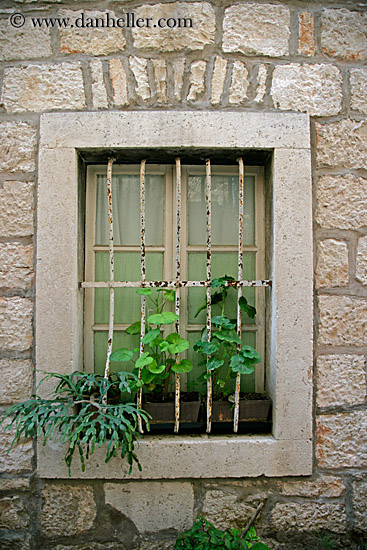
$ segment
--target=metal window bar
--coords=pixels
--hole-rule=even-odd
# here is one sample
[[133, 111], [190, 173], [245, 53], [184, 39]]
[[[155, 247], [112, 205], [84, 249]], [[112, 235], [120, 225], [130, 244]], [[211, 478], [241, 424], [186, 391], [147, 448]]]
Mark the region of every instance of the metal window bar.
[[[106, 184], [108, 200], [109, 242], [109, 252], [110, 274], [109, 281], [97, 282], [83, 282], [79, 285], [83, 288], [110, 288], [110, 298], [109, 325], [105, 378], [109, 376], [110, 358], [112, 350], [114, 318], [114, 288], [171, 288], [176, 290], [175, 307], [175, 312], [180, 315], [180, 289], [188, 287], [205, 287], [207, 303], [206, 325], [207, 341], [211, 341], [211, 191], [211, 168], [210, 159], [206, 159], [206, 281], [186, 281], [180, 280], [181, 268], [181, 163], [179, 157], [176, 160], [176, 280], [156, 281], [146, 281], [145, 244], [145, 171], [146, 161], [142, 159], [140, 170], [140, 223], [141, 237], [140, 241], [141, 263], [141, 281], [114, 281], [113, 213], [112, 206], [112, 165], [115, 159], [110, 158], [108, 162]], [[237, 307], [237, 330], [240, 337], [242, 332], [241, 321], [241, 310], [239, 304], [243, 287], [271, 287], [272, 281], [267, 279], [259, 280], [243, 280], [243, 234], [244, 212], [244, 166], [243, 159], [239, 157], [239, 230], [238, 253], [238, 281], [226, 281], [225, 286], [237, 288], [238, 292]], [[179, 430], [180, 402], [180, 374], [175, 374], [175, 416], [174, 430], [177, 434]], [[233, 430], [237, 433], [239, 420], [240, 382], [240, 373], [236, 378], [234, 418]], [[207, 433], [211, 433], [212, 401], [212, 382], [210, 377], [207, 382]], [[141, 326], [140, 355], [144, 354], [144, 345], [142, 341], [145, 334], [146, 310], [146, 297], [141, 295]], [[142, 408], [142, 390], [140, 387], [137, 398], [138, 406]], [[179, 319], [176, 324], [176, 331], [180, 331]], [[143, 432], [140, 420], [138, 429]], [[175, 361], [179, 361], [178, 355]]]

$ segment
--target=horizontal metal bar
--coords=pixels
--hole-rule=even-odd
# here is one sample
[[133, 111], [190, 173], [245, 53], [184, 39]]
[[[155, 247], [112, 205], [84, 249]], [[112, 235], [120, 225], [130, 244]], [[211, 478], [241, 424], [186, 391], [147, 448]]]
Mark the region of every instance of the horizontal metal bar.
[[[114, 245], [114, 252], [134, 252], [141, 253], [141, 246], [118, 245]], [[165, 252], [165, 246], [146, 245], [145, 248], [146, 252]], [[93, 245], [93, 252], [108, 252], [109, 248], [105, 245]]]
[[[211, 281], [179, 281], [171, 280], [169, 281], [147, 281], [143, 282], [139, 281], [128, 281], [130, 282], [121, 281], [107, 282], [109, 281], [93, 282], [82, 282], [78, 284], [82, 288], [110, 288], [111, 286], [115, 288], [167, 288], [200, 287], [211, 287]], [[237, 288], [240, 287], [272, 287], [272, 280], [244, 280], [242, 281], [226, 281], [224, 286]]]
[[[211, 245], [211, 251], [214, 252], [229, 253], [234, 252], [238, 255], [238, 245]], [[206, 253], [206, 249], [207, 249], [206, 245], [186, 245], [186, 252], [201, 252]], [[243, 245], [243, 252], [258, 252], [258, 247], [254, 245]]]

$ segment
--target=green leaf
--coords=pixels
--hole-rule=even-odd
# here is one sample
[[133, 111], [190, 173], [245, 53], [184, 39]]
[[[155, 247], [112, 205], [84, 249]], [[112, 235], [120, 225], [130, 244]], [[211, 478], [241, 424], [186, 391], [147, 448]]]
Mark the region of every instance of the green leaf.
[[165, 311], [157, 314], [153, 314], [148, 317], [148, 323], [155, 325], [162, 325], [171, 324], [178, 320], [179, 316], [173, 312]]
[[159, 346], [162, 352], [163, 352], [167, 351], [169, 347], [169, 343], [165, 340], [162, 340], [159, 344]]
[[143, 368], [141, 372], [141, 377], [144, 383], [145, 384], [149, 384], [155, 379], [156, 375], [152, 373], [147, 369], [149, 368]]
[[141, 330], [141, 325], [140, 321], [137, 321], [130, 325], [125, 331], [127, 334], [132, 335], [140, 334]]
[[167, 301], [171, 301], [171, 302], [175, 301], [175, 290], [171, 289], [165, 289], [159, 288], [161, 289], [157, 289], [157, 292], [162, 292], [164, 293], [164, 297]]
[[254, 318], [256, 313], [256, 308], [248, 304], [248, 303], [245, 297], [241, 297], [239, 300], [239, 304], [241, 309], [251, 318]]
[[189, 342], [186, 340], [182, 338], [176, 333], [172, 333], [166, 337], [166, 341], [169, 343], [168, 350], [169, 352], [173, 354], [177, 354], [182, 352], [189, 348]]
[[136, 293], [140, 295], [148, 296], [152, 294], [152, 289], [150, 288], [140, 288], [136, 290]]
[[230, 362], [230, 366], [233, 372], [241, 374], [250, 374], [254, 371], [254, 367], [245, 363], [243, 358], [241, 356], [237, 355], [231, 358]]
[[222, 360], [214, 359], [214, 358], [209, 360], [206, 366], [207, 370], [208, 371], [212, 371], [217, 369], [221, 367], [224, 363], [224, 361]]
[[110, 359], [111, 361], [122, 362], [130, 361], [133, 357], [134, 351], [130, 350], [127, 348], [119, 348], [119, 349], [115, 351], [111, 354]]
[[184, 359], [178, 364], [173, 366], [172, 367], [172, 371], [176, 373], [186, 373], [191, 372], [191, 371], [193, 368], [193, 366], [190, 360]]
[[219, 346], [218, 342], [213, 341], [211, 342], [205, 342], [201, 347], [202, 354], [203, 353], [207, 355], [211, 355], [217, 352], [219, 348]]
[[225, 316], [219, 315], [221, 316], [214, 316], [212, 319], [212, 324], [213, 324], [218, 327], [221, 327], [225, 329], [234, 329], [235, 325]]
[[148, 344], [155, 340], [159, 335], [160, 337], [160, 330], [157, 328], [146, 333], [146, 335], [142, 338], [142, 342], [145, 344]]
[[246, 363], [246, 359], [251, 359], [251, 363], [258, 363], [261, 361], [261, 357], [257, 350], [252, 347], [248, 345], [243, 345], [239, 353], [244, 357]]
[[270, 550], [268, 546], [263, 543], [259, 542], [257, 542], [252, 546], [252, 550]]
[[225, 276], [218, 278], [216, 278], [212, 279], [211, 286], [212, 287], [225, 287], [225, 283], [228, 281], [235, 281], [235, 279], [233, 277], [225, 275]]
[[150, 356], [148, 352], [145, 352], [138, 358], [135, 364], [135, 367], [139, 369], [140, 369], [150, 364], [154, 361], [153, 357]]
[[149, 366], [148, 364], [148, 369], [151, 373], [155, 374], [159, 374], [163, 372], [165, 369], [165, 365], [163, 364], [158, 366], [156, 361], [154, 360]]
[[213, 333], [213, 338], [217, 338], [219, 340], [225, 341], [230, 343], [234, 343], [241, 344], [241, 340], [237, 334], [234, 330], [221, 330]]

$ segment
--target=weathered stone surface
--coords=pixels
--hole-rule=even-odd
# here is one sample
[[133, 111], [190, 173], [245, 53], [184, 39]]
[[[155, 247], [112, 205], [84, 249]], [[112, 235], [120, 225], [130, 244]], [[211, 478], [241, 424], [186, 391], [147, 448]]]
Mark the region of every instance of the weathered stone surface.
[[363, 410], [349, 413], [342, 413], [319, 416], [317, 419], [317, 437], [316, 454], [319, 466], [332, 469], [355, 467], [367, 467], [367, 411]]
[[[30, 471], [32, 469], [33, 445], [32, 440], [23, 441], [15, 445], [9, 453], [7, 452], [11, 445], [14, 436], [15, 430], [5, 431], [2, 425], [0, 433], [0, 469], [2, 473], [13, 474], [18, 474], [22, 472]], [[8, 420], [5, 425], [9, 424]]]
[[1, 380], [0, 393], [0, 405], [10, 404], [23, 401], [31, 397], [33, 386], [33, 369], [31, 360], [22, 360], [0, 359], [0, 376]]
[[174, 550], [175, 544], [175, 540], [177, 539], [173, 539], [170, 541], [165, 539], [161, 539], [159, 540], [155, 539], [153, 540], [143, 540], [139, 546], [139, 550]]
[[363, 237], [358, 240], [357, 254], [356, 259], [356, 276], [357, 280], [361, 282], [362, 284], [367, 285], [367, 237]]
[[288, 42], [290, 35], [290, 16], [289, 9], [285, 6], [270, 4], [260, 4], [251, 3], [247, 4], [236, 4], [227, 8], [225, 12], [223, 27], [223, 51], [228, 52], [240, 52], [246, 55], [262, 55], [276, 57], [287, 55], [289, 51]]
[[106, 88], [104, 83], [103, 68], [102, 62], [98, 60], [92, 60], [90, 63], [91, 73], [92, 83], [91, 81], [92, 89], [92, 100], [94, 109], [103, 109], [108, 107], [108, 104]]
[[262, 64], [259, 67], [257, 77], [257, 82], [256, 95], [254, 99], [255, 102], [258, 103], [262, 102], [264, 98], [266, 92], [266, 88], [267, 70], [266, 65]]
[[32, 172], [35, 168], [36, 140], [37, 131], [35, 127], [25, 122], [19, 121], [10, 122], [6, 121], [0, 123], [0, 170], [13, 172], [20, 171]]
[[317, 139], [317, 162], [319, 167], [326, 166], [359, 169], [357, 168], [367, 169], [367, 120], [360, 120], [344, 119], [344, 120], [330, 124], [323, 125], [316, 123]]
[[360, 480], [356, 480], [353, 484], [353, 504], [354, 524], [354, 528], [359, 531], [367, 532], [367, 516], [366, 512], [367, 492], [367, 479], [362, 479]]
[[152, 61], [154, 73], [155, 80], [156, 94], [156, 100], [159, 104], [167, 102], [167, 75], [166, 64], [165, 60], [161, 59], [156, 59]]
[[132, 482], [125, 484], [108, 483], [104, 485], [105, 502], [118, 510], [132, 521], [140, 533], [153, 532], [168, 529], [184, 530], [190, 527], [194, 520], [194, 497], [192, 485], [188, 482], [173, 482], [146, 481], [142, 482]]
[[313, 56], [315, 53], [314, 28], [314, 22], [312, 13], [306, 11], [300, 13], [299, 18], [299, 32], [298, 53], [309, 56]]
[[34, 273], [33, 268], [33, 245], [24, 245], [17, 243], [0, 243], [0, 287], [13, 288], [28, 288], [32, 286]]
[[2, 535], [0, 533], [0, 544], [2, 550], [31, 550], [30, 541], [30, 535], [26, 535], [14, 532], [10, 535], [6, 534]]
[[235, 528], [243, 528], [252, 516], [260, 502], [264, 500], [266, 494], [255, 494], [247, 497], [243, 497], [240, 492], [227, 491], [218, 489], [219, 490], [211, 490], [206, 493], [203, 504], [203, 515], [219, 529], [226, 529], [230, 527]]
[[367, 345], [367, 300], [349, 297], [350, 296], [319, 296], [319, 344], [330, 345], [351, 345], [360, 346]]
[[281, 484], [281, 493], [288, 496], [311, 497], [323, 497], [332, 498], [341, 496], [344, 492], [345, 488], [342, 478], [329, 475], [321, 475], [319, 478], [313, 481], [287, 481]]
[[346, 9], [325, 9], [322, 15], [321, 24], [321, 44], [323, 52], [331, 56], [340, 57], [351, 60], [362, 59], [366, 59], [367, 51], [366, 41], [367, 31], [367, 14], [355, 11], [350, 11]]
[[54, 545], [50, 546], [50, 550], [108, 550], [127, 550], [126, 546], [118, 542], [102, 542], [104, 543], [96, 542], [90, 542], [74, 545]]
[[285, 110], [289, 109], [302, 111], [317, 116], [328, 116], [336, 114], [341, 111], [342, 99], [342, 79], [341, 74], [338, 68], [329, 64], [306, 64], [302, 65], [294, 63], [288, 65], [276, 66], [273, 73], [273, 77], [271, 93], [275, 107]]
[[[156, 4], [144, 5], [134, 9], [137, 18], [141, 17], [145, 19], [147, 16], [153, 19], [150, 23], [150, 27], [139, 28], [135, 27], [132, 31], [134, 46], [139, 49], [153, 49], [158, 52], [166, 52], [186, 50], [201, 50], [207, 45], [214, 43], [215, 33], [215, 13], [213, 7], [208, 2], [195, 2], [189, 3], [172, 2], [164, 4], [160, 3]], [[166, 20], [160, 23], [165, 28], [159, 28], [158, 21], [162, 18]], [[184, 19], [192, 19], [192, 27], [189, 21], [185, 24]], [[170, 28], [169, 25], [173, 25], [176, 22], [175, 26]], [[172, 22], [167, 25], [169, 18]]]
[[329, 529], [332, 525], [332, 531], [338, 533], [344, 533], [347, 529], [347, 518], [345, 508], [342, 504], [331, 502], [288, 502], [286, 503], [276, 503], [271, 514], [271, 525], [274, 530], [282, 532], [287, 531], [318, 531], [321, 529]]
[[65, 484], [57, 485], [47, 484], [42, 492], [43, 501], [40, 519], [43, 533], [48, 536], [67, 536], [76, 535], [87, 531], [92, 527], [96, 514], [96, 505], [94, 499], [93, 489], [85, 485], [69, 485]]
[[317, 404], [319, 407], [336, 406], [353, 405], [364, 404], [366, 397], [366, 383], [365, 360], [364, 356], [348, 354], [337, 354], [333, 355], [322, 355], [317, 358]]
[[79, 63], [60, 63], [51, 65], [38, 65], [18, 66], [5, 69], [2, 96], [2, 100], [7, 112], [38, 111], [64, 109], [62, 110], [79, 109], [85, 108], [84, 87], [81, 68]]
[[343, 286], [347, 285], [349, 280], [348, 273], [348, 248], [346, 242], [333, 239], [326, 239], [318, 243], [318, 250], [316, 270], [316, 288], [326, 288]]
[[206, 62], [202, 60], [192, 62], [191, 66], [190, 85], [189, 92], [187, 97], [188, 101], [195, 101], [204, 93], [205, 89], [205, 80]]
[[[122, 28], [113, 27], [111, 22], [107, 28], [107, 18], [116, 19], [117, 17], [113, 11], [67, 10], [60, 10], [60, 17], [69, 18], [74, 27], [60, 28], [59, 32], [60, 36], [60, 49], [62, 53], [70, 54], [83, 53], [94, 55], [108, 55], [112, 53], [123, 51], [126, 43]], [[105, 27], [103, 27], [101, 22], [96, 29], [96, 18], [104, 21]], [[92, 18], [94, 27], [87, 27], [87, 24]], [[83, 17], [85, 28], [79, 28], [83, 23]]]
[[211, 85], [211, 102], [214, 106], [220, 103], [220, 102], [224, 87], [224, 82], [226, 74], [227, 60], [217, 56], [215, 61], [212, 78]]
[[113, 92], [113, 99], [116, 107], [120, 107], [125, 106], [128, 102], [128, 98], [127, 77], [125, 69], [120, 59], [109, 59], [109, 71], [112, 84]]
[[367, 86], [367, 69], [361, 69], [351, 69], [350, 74], [350, 81], [351, 103], [351, 109], [367, 114], [367, 96], [366, 92]]
[[32, 325], [33, 303], [30, 299], [14, 296], [16, 297], [0, 297], [0, 348], [6, 350], [15, 350], [19, 351], [28, 350], [32, 345]]
[[130, 56], [129, 61], [130, 67], [134, 75], [136, 82], [136, 91], [137, 95], [141, 97], [141, 99], [145, 100], [149, 99], [151, 95], [148, 78], [147, 67], [147, 59], [141, 58], [134, 56]]
[[29, 522], [29, 518], [24, 502], [22, 498], [18, 496], [7, 496], [9, 497], [0, 498], [0, 522], [1, 528], [10, 529], [24, 529], [28, 526]]
[[9, 60], [48, 57], [52, 55], [50, 30], [46, 28], [33, 28], [27, 24], [21, 28], [15, 28], [10, 25], [8, 19], [0, 19], [0, 60], [8, 61]]
[[230, 91], [228, 100], [230, 104], [238, 104], [242, 102], [246, 99], [247, 95], [248, 82], [247, 78], [248, 76], [248, 72], [245, 64], [239, 61], [235, 61], [233, 65], [231, 79]]
[[18, 491], [29, 490], [30, 487], [29, 478], [14, 478], [10, 479], [2, 478], [0, 480], [0, 491]]
[[321, 228], [358, 229], [367, 225], [367, 210], [365, 206], [367, 203], [367, 179], [352, 174], [348, 174], [344, 176], [328, 175], [321, 178], [318, 182], [316, 188], [316, 208], [315, 219]]
[[173, 62], [173, 69], [174, 87], [173, 91], [174, 97], [177, 101], [181, 100], [182, 89], [183, 83], [183, 78], [185, 66], [185, 60], [183, 59], [178, 59]]
[[34, 232], [34, 212], [33, 201], [34, 184], [31, 182], [5, 181], [2, 190], [0, 187], [0, 236], [8, 237], [11, 236], [31, 236]]

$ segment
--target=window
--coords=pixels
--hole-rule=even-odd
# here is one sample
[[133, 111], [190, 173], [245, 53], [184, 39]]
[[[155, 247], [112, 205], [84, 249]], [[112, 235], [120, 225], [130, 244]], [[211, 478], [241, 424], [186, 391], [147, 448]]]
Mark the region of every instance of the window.
[[[80, 369], [83, 363], [83, 317], [84, 291], [79, 284], [84, 280], [83, 234], [84, 230], [85, 195], [84, 188], [86, 163], [98, 164], [112, 153], [120, 163], [137, 162], [137, 155], [147, 154], [147, 165], [151, 163], [151, 151], [161, 151], [163, 165], [179, 154], [184, 157], [213, 153], [213, 166], [218, 155], [228, 155], [229, 164], [241, 154], [247, 164], [265, 164], [265, 206], [268, 227], [266, 233], [268, 254], [266, 260], [269, 276], [273, 283], [267, 306], [266, 388], [274, 403], [272, 434], [267, 436], [179, 436], [164, 438], [145, 437], [139, 448], [143, 471], [132, 476], [146, 479], [196, 477], [221, 477], [309, 475], [312, 469], [312, 422], [311, 409], [312, 337], [312, 215], [309, 119], [307, 115], [286, 113], [138, 111], [140, 112], [46, 114], [41, 117], [38, 191], [36, 323], [36, 369], [64, 372]], [[39, 473], [41, 477], [66, 477], [61, 450], [54, 446], [39, 449]], [[75, 477], [127, 478], [127, 472], [120, 469], [120, 465], [99, 463], [97, 454], [96, 461], [84, 474], [73, 473]]]

